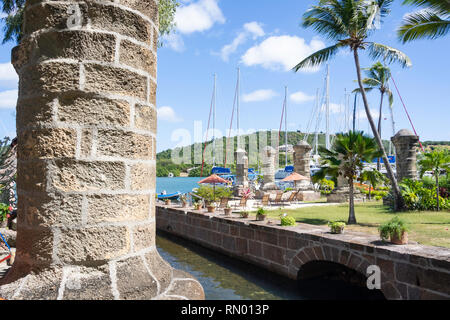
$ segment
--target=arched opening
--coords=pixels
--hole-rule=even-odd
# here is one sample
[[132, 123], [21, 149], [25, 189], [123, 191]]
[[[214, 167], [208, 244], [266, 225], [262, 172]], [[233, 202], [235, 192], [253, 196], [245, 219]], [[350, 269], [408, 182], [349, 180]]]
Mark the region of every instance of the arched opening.
[[381, 290], [369, 290], [367, 287], [367, 278], [361, 273], [349, 268], [344, 265], [333, 262], [323, 261], [312, 261], [305, 264], [299, 269], [297, 278], [298, 280], [298, 285], [301, 295], [310, 299], [329, 300], [384, 300], [385, 298]]

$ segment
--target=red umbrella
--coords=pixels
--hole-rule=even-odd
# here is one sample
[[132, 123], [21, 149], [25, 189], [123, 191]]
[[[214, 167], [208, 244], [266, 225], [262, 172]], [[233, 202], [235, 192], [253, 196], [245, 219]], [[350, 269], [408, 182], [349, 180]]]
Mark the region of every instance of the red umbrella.
[[215, 185], [218, 184], [227, 184], [231, 183], [231, 182], [220, 177], [214, 174], [209, 177], [197, 183], [202, 184], [213, 184], [214, 194], [214, 202], [215, 200]]

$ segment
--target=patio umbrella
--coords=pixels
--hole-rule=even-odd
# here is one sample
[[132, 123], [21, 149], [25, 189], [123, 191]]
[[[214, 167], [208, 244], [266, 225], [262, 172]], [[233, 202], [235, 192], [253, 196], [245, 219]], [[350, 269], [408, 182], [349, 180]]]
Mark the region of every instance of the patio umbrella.
[[215, 188], [216, 184], [228, 184], [231, 182], [229, 181], [224, 179], [214, 174], [209, 177], [198, 182], [198, 184], [213, 184], [214, 196], [214, 202], [215, 200]]
[[288, 182], [293, 181], [294, 183], [295, 188], [296, 186], [297, 181], [300, 181], [309, 180], [307, 181], [311, 180], [307, 177], [299, 174], [295, 172], [281, 181], [286, 182]]

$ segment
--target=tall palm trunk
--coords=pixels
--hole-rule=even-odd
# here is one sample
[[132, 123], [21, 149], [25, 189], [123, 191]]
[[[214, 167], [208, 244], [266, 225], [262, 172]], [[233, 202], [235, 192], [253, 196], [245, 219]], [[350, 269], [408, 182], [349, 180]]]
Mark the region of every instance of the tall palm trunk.
[[437, 207], [437, 211], [440, 211], [439, 196], [439, 170], [437, 170], [436, 179], [436, 195]]
[[401, 195], [400, 189], [398, 183], [391, 166], [389, 162], [380, 136], [371, 115], [367, 98], [364, 88], [362, 80], [360, 64], [359, 59], [358, 50], [356, 47], [353, 51], [358, 80], [358, 83], [360, 87], [366, 113], [368, 120], [374, 135], [376, 141], [379, 147], [382, 152], [382, 158], [387, 170], [388, 177], [392, 184], [392, 188], [394, 195], [394, 210], [397, 211], [404, 209], [404, 201]]
[[355, 214], [354, 201], [354, 188], [353, 179], [351, 178], [348, 179], [349, 187], [349, 216], [348, 223], [349, 225], [357, 223]]
[[[380, 137], [382, 136], [381, 131], [382, 119], [383, 101], [384, 97], [384, 93], [385, 92], [381, 91], [381, 99], [379, 112], [378, 127], [378, 133], [380, 136]], [[381, 159], [377, 158], [377, 170], [380, 171], [381, 169], [381, 165], [380, 160]]]

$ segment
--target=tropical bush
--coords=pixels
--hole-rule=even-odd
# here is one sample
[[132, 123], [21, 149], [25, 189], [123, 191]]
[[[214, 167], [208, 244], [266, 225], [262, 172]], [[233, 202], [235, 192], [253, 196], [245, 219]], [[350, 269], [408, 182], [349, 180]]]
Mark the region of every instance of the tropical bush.
[[335, 188], [335, 185], [334, 181], [326, 179], [323, 179], [318, 182], [319, 188], [320, 191], [322, 195], [326, 195], [330, 194]]
[[[436, 196], [434, 191], [434, 187], [430, 188], [426, 187], [423, 181], [419, 181], [408, 179], [404, 179], [400, 184], [401, 191], [405, 202], [406, 210], [437, 210], [437, 205]], [[439, 207], [443, 209], [450, 209], [450, 200], [443, 197], [439, 197]], [[388, 197], [392, 196], [390, 193]]]
[[396, 237], [401, 238], [403, 233], [408, 231], [408, 229], [404, 221], [402, 220], [397, 216], [395, 217], [389, 221], [383, 224], [379, 227], [380, 237], [384, 240], [388, 240], [388, 239], [393, 237], [394, 236], [398, 236]]
[[212, 202], [222, 198], [231, 198], [233, 193], [231, 189], [223, 187], [216, 187], [214, 193], [214, 189], [212, 186], [206, 185], [202, 185], [202, 186], [198, 188], [195, 194], [203, 199], [208, 202]]
[[280, 215], [281, 225], [282, 226], [294, 226], [296, 225], [296, 221], [294, 217], [290, 216], [289, 216], [286, 214], [282, 215]]

